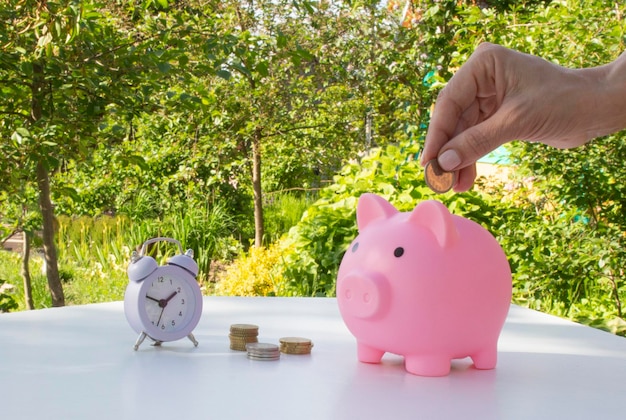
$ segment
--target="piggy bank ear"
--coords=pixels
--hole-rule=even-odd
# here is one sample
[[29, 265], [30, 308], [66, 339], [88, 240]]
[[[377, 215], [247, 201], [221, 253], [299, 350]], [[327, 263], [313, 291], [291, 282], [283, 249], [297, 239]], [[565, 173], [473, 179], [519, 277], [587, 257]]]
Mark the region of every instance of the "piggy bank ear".
[[426, 228], [433, 233], [437, 241], [442, 248], [452, 247], [458, 239], [458, 232], [452, 215], [445, 205], [437, 201], [430, 200], [422, 202], [414, 209], [409, 217], [409, 223]]
[[382, 219], [386, 219], [399, 212], [397, 209], [385, 199], [377, 195], [369, 193], [367, 193], [360, 196], [357, 206], [357, 225], [360, 232], [362, 230], [374, 220]]

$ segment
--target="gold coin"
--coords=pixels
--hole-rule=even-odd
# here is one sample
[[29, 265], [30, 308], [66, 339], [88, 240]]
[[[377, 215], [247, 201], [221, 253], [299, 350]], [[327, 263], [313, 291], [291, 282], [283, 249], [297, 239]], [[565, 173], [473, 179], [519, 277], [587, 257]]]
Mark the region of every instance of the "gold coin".
[[230, 349], [233, 350], [242, 351], [246, 351], [246, 349], [245, 345], [240, 345], [232, 344], [231, 342]]
[[311, 353], [311, 349], [305, 350], [295, 350], [281, 349], [281, 352], [286, 354], [297, 355], [304, 355], [309, 354]]
[[227, 336], [231, 339], [242, 340], [249, 340], [253, 339], [256, 340], [258, 336], [256, 335], [236, 335], [230, 334]]
[[313, 347], [313, 343], [309, 344], [303, 345], [305, 344], [298, 345], [294, 345], [281, 343], [281, 348], [292, 349], [309, 349]]
[[452, 172], [444, 171], [439, 165], [437, 159], [431, 159], [426, 165], [424, 170], [425, 172], [424, 176], [426, 184], [428, 185], [430, 189], [437, 193], [444, 193], [450, 190], [454, 185], [456, 181], [456, 172]]
[[236, 338], [229, 336], [230, 340], [230, 343], [241, 344], [254, 343], [258, 341], [257, 337], [241, 338]]
[[288, 354], [296, 354], [301, 355], [306, 354], [310, 354], [313, 344], [311, 340], [306, 338], [300, 337], [284, 337], [279, 339], [281, 352]]
[[311, 340], [306, 338], [300, 337], [284, 337], [279, 339], [280, 344], [295, 345], [311, 345]]
[[233, 324], [229, 327], [232, 334], [234, 332], [247, 334], [250, 333], [258, 333], [259, 326], [252, 324]]

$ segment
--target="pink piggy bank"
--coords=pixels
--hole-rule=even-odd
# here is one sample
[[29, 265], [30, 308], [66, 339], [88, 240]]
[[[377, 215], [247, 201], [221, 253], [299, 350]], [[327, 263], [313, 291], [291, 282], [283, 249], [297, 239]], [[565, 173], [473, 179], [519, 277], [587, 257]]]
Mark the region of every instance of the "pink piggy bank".
[[497, 341], [509, 309], [512, 291], [511, 271], [505, 253], [492, 235], [477, 223], [450, 213], [444, 205], [436, 201], [423, 201], [412, 212], [400, 212], [386, 200], [374, 194], [365, 194], [360, 197], [357, 208], [357, 222], [359, 234], [345, 254], [338, 271], [337, 298], [340, 312], [348, 328], [357, 340], [358, 361], [379, 364], [385, 351], [404, 356], [406, 370], [413, 374], [427, 376], [446, 376], [450, 371], [451, 360], [470, 356], [477, 369], [494, 369], [497, 361]]

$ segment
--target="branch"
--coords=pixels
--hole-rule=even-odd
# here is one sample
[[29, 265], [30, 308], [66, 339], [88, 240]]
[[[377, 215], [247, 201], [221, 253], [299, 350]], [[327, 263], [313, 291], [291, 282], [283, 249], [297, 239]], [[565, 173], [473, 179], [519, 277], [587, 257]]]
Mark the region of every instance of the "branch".
[[324, 124], [319, 124], [317, 125], [303, 126], [288, 128], [290, 129], [280, 130], [276, 132], [270, 133], [266, 135], [262, 135], [261, 138], [265, 138], [272, 137], [280, 135], [291, 132], [296, 131], [307, 129], [313, 129], [323, 127], [326, 125]]
[[4, 111], [0, 110], [0, 115], [14, 115], [19, 116], [25, 118], [30, 118], [30, 114], [21, 112], [13, 111]]
[[16, 85], [20, 85], [30, 88], [33, 86], [29, 83], [24, 81], [12, 79], [0, 79], [0, 84], [9, 85], [7, 86]]
[[7, 241], [16, 234], [21, 232], [24, 230], [20, 228], [15, 228], [17, 229], [14, 229], [12, 233], [11, 233], [5, 238], [0, 242], [0, 246], [1, 244], [3, 247], [6, 242]]

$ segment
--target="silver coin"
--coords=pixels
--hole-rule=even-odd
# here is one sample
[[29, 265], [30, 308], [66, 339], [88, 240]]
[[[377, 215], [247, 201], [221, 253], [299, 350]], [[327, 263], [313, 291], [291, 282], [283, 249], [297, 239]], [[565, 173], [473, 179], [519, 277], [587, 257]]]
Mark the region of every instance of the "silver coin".
[[261, 357], [275, 357], [280, 355], [280, 352], [265, 353], [253, 352], [249, 352], [248, 350], [247, 354], [252, 356]]
[[261, 357], [248, 354], [248, 356], [247, 354], [248, 359], [258, 361], [272, 361], [279, 360], [280, 358], [280, 354], [279, 356], [269, 357]]
[[261, 358], [273, 358], [280, 357], [280, 353], [264, 354], [251, 353], [247, 352], [248, 356], [256, 357]]
[[245, 345], [248, 351], [264, 352], [268, 352], [279, 351], [279, 347], [277, 345], [269, 343], [249, 343]]

